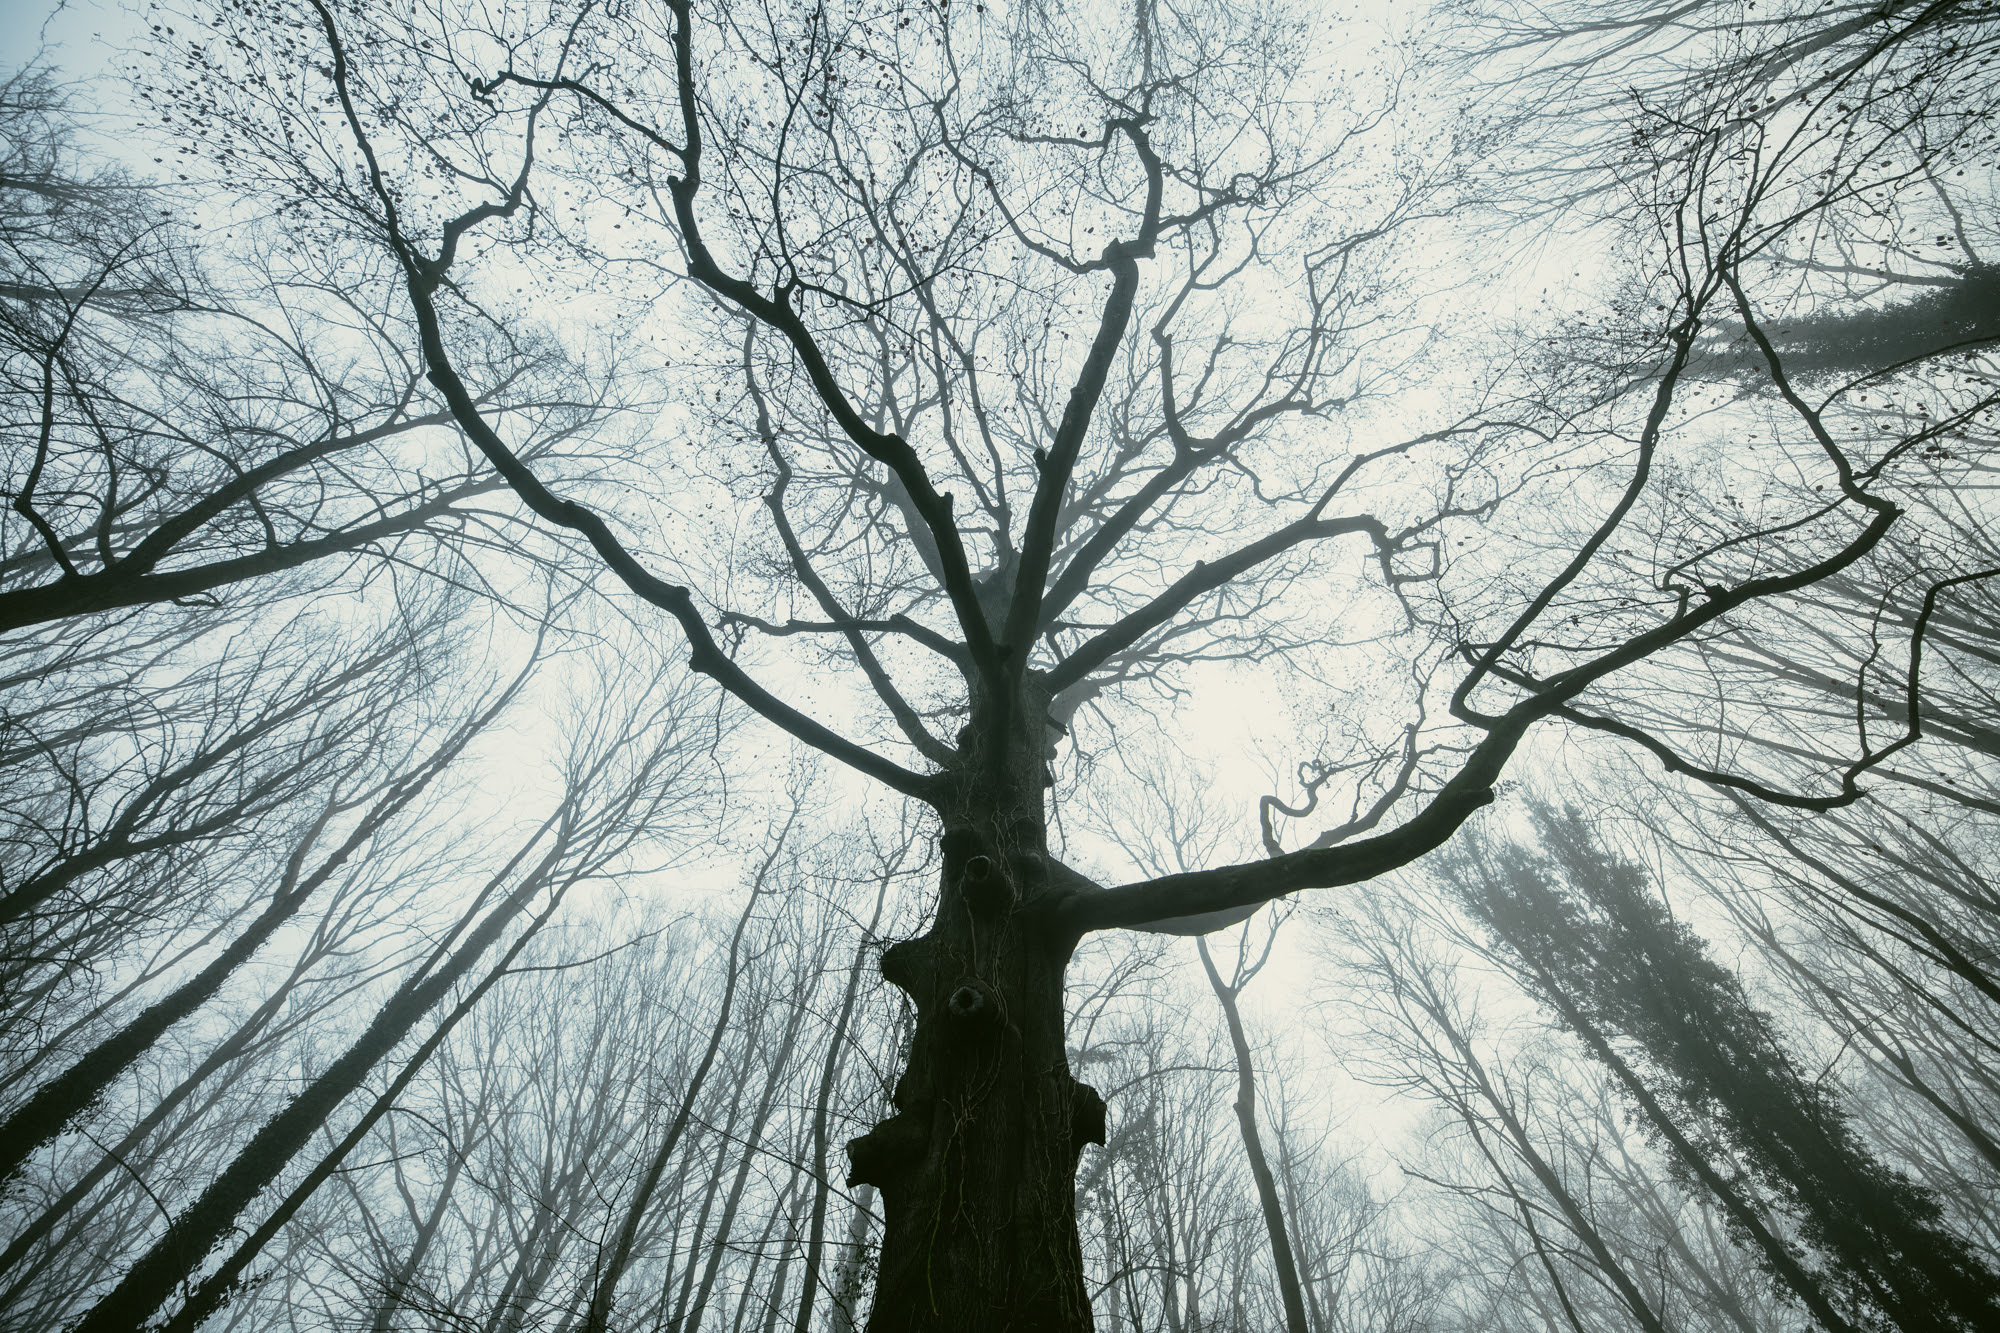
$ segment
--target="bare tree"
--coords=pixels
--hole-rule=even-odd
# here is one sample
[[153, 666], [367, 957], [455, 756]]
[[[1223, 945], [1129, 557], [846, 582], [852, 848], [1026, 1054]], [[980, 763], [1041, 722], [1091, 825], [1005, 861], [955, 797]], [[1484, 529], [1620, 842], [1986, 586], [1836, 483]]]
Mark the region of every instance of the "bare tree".
[[[1544, 1303], [1541, 1321], [1580, 1331], [1601, 1322], [1647, 1330], [1664, 1329], [1671, 1318], [1642, 1242], [1636, 1246], [1597, 1196], [1589, 1165], [1597, 1146], [1586, 1139], [1581, 1155], [1561, 1129], [1567, 1096], [1574, 1094], [1578, 1079], [1546, 1076], [1544, 1053], [1505, 1040], [1507, 1017], [1491, 1012], [1474, 979], [1454, 966], [1448, 938], [1416, 924], [1435, 913], [1399, 913], [1388, 903], [1374, 903], [1335, 922], [1336, 947], [1353, 983], [1345, 992], [1360, 1038], [1356, 1064], [1370, 1081], [1417, 1095], [1434, 1105], [1475, 1166], [1469, 1173], [1432, 1174], [1419, 1162], [1406, 1162], [1403, 1170], [1460, 1199], [1502, 1239], [1502, 1268], [1539, 1277], [1533, 1298]], [[1504, 1298], [1504, 1281], [1484, 1298]], [[1551, 1098], [1536, 1095], [1541, 1086], [1558, 1090]]]
[[[1085, 1327], [1091, 1319], [1074, 1208], [1078, 1153], [1106, 1136], [1105, 1102], [1070, 1070], [1062, 978], [1081, 937], [1098, 930], [1211, 930], [1284, 893], [1365, 883], [1439, 848], [1482, 806], [1540, 723], [1606, 734], [1753, 800], [1808, 810], [1853, 804], [1864, 776], [1917, 742], [1929, 602], [1899, 636], [1908, 722], [1887, 740], [1863, 727], [1836, 760], [1784, 775], [1700, 750], [1725, 706], [1704, 701], [1659, 719], [1638, 704], [1711, 640], [1856, 569], [1903, 521], [1899, 478], [1993, 412], [1992, 382], [1954, 383], [1929, 411], [1877, 435], [1863, 377], [1807, 390], [1834, 367], [1773, 322], [1820, 313], [1825, 288], [1793, 280], [1839, 274], [1881, 187], [1966, 161], [1980, 143], [1975, 100], [1949, 98], [1954, 5], [1907, 6], [1814, 43], [1787, 29], [1763, 66], [1700, 52], [1618, 121], [1617, 159], [1569, 202], [1622, 227], [1624, 286], [1591, 315], [1609, 337], [1557, 330], [1557, 350], [1454, 375], [1424, 326], [1453, 307], [1445, 294], [1398, 299], [1401, 250], [1462, 220], [1459, 163], [1401, 115], [1397, 80], [1340, 100], [1304, 19], [1216, 7], [1057, 15], [922, 6], [878, 15], [836, 9], [552, 6], [518, 20], [315, 1], [309, 12], [252, 2], [166, 32], [150, 93], [253, 198], [261, 193], [350, 273], [383, 262], [401, 287], [388, 339], [540, 528], [586, 545], [630, 594], [675, 622], [697, 670], [770, 723], [934, 812], [943, 863], [927, 930], [884, 951], [881, 969], [917, 1012], [892, 1116], [849, 1144], [850, 1182], [879, 1190], [884, 1228], [873, 1328]], [[1320, 675], [1379, 658], [1393, 687], [1348, 692], [1350, 754], [1307, 757], [1305, 811], [1337, 775], [1350, 827], [1276, 854], [1102, 887], [1055, 857], [1062, 739], [1117, 711], [1120, 691], [1191, 689], [1236, 662]], [[531, 323], [508, 289], [613, 270], [665, 295], [699, 370], [700, 411], [675, 416], [627, 471], [518, 427], [490, 403], [484, 347]], [[674, 1313], [700, 1319], [747, 1176], [713, 1168]], [[1574, 1199], [1558, 1211], [1635, 1321], [1661, 1328], [1657, 1304]], [[1686, 495], [1691, 475], [1734, 496], [1783, 473], [1805, 484], [1720, 529]], [[187, 1264], [157, 1252], [98, 1321], [148, 1314]], [[1242, 1241], [1225, 1226], [1159, 1213], [1174, 1264]], [[1499, 1094], [1486, 1099], [1540, 1188], [1560, 1202], [1559, 1182]], [[67, 554], [36, 477], [15, 484], [51, 562]], [[763, 1129], [776, 1075], [725, 1120]], [[76, 485], [94, 522], [113, 511], [102, 486]], [[30, 361], [56, 367], [68, 345], [44, 335]], [[1755, 115], [1732, 102], [1758, 77]]]
[[[453, 466], [433, 441], [452, 432], [450, 414], [425, 398], [422, 371], [403, 354], [404, 329], [377, 274], [294, 244], [281, 227], [248, 216], [226, 223], [227, 253], [202, 243], [198, 216], [212, 201], [192, 188], [138, 179], [85, 150], [67, 94], [47, 71], [25, 70], [0, 85], [0, 119], [6, 143], [0, 190], [9, 221], [0, 239], [0, 408], [10, 433], [0, 538], [0, 631], [136, 606], [221, 597], [238, 583], [312, 565], [437, 565], [423, 547], [475, 545], [507, 531], [507, 516], [476, 504], [499, 485], [467, 456]], [[533, 338], [494, 336], [464, 348], [477, 398], [520, 431], [528, 454], [587, 429], [610, 407], [603, 379]]]
[[[1256, 930], [1247, 922], [1237, 936], [1228, 981], [1218, 969], [1205, 936], [1195, 937], [1197, 956], [1208, 985], [1222, 1012], [1236, 1070], [1234, 1112], [1268, 1236], [1274, 1279], [1289, 1333], [1308, 1333], [1307, 1310], [1283, 1200], [1258, 1128], [1256, 1060], [1238, 1002], [1244, 990], [1268, 963], [1289, 910], [1278, 906]], [[1119, 789], [1131, 797], [1112, 808], [1090, 811], [1094, 831], [1122, 849], [1141, 872], [1155, 875], [1186, 872], [1214, 859], [1227, 822], [1204, 800], [1205, 776], [1165, 754], [1148, 755], [1129, 741], [1119, 757], [1126, 776]], [[1267, 838], [1271, 836], [1268, 811], [1274, 802], [1267, 797], [1262, 803]], [[1326, 846], [1340, 840], [1337, 835], [1325, 838]], [[1261, 932], [1261, 949], [1254, 941]]]
[[[418, 757], [412, 766], [351, 797], [336, 791], [288, 857], [270, 902], [207, 964], [41, 1086], [0, 1124], [0, 1178], [11, 1174], [32, 1151], [94, 1105], [113, 1080], [166, 1031], [212, 999], [233, 974], [338, 873], [349, 858], [404, 809], [504, 711], [535, 665], [532, 657], [509, 687], [450, 732], [433, 752]], [[358, 811], [351, 831], [308, 872], [307, 860], [334, 817]], [[323, 709], [328, 692], [313, 688], [299, 697], [306, 708]], [[353, 687], [353, 676], [345, 672], [336, 677], [336, 689], [346, 693]], [[399, 638], [395, 646], [400, 657], [410, 646]], [[391, 696], [391, 707], [407, 702]]]
[[[1453, 882], [1537, 999], [1554, 1010], [1613, 1074], [1688, 1173], [1714, 1193], [1737, 1228], [1824, 1326], [1842, 1327], [1846, 1317], [1888, 1319], [1900, 1327], [1977, 1327], [2000, 1296], [2000, 1280], [1972, 1248], [1940, 1223], [1940, 1208], [1928, 1192], [1876, 1156], [1858, 1136], [1841, 1101], [1801, 1070], [1768, 1016], [1753, 1008], [1737, 978], [1710, 958], [1704, 944], [1656, 898], [1640, 871], [1595, 846], [1576, 813], [1537, 812], [1546, 855], [1465, 844], [1480, 859], [1445, 861]], [[1774, 1235], [1742, 1186], [1745, 1177], [1758, 1183], [1768, 1206], [1789, 1212], [1818, 1260], [1816, 1272]]]
[[694, 1107], [702, 1095], [719, 1047], [729, 1028], [740, 971], [744, 936], [765, 886], [764, 881], [782, 850], [785, 832], [781, 832], [767, 855], [732, 934], [725, 963], [725, 980], [708, 1042], [685, 1086], [674, 1114], [637, 1183], [607, 1254], [600, 1261], [582, 1326], [589, 1333], [600, 1333], [609, 1323], [619, 1281], [630, 1262], [635, 1241], [665, 1169], [686, 1132]]
[[[95, 1289], [102, 1297], [87, 1318], [117, 1324], [143, 1303], [149, 1314], [184, 1277], [192, 1276], [243, 1208], [282, 1178], [315, 1136], [327, 1133], [330, 1142], [301, 1179], [287, 1179], [275, 1207], [193, 1291], [175, 1317], [191, 1327], [220, 1307], [263, 1250], [384, 1117], [439, 1044], [504, 978], [577, 887], [644, 865], [650, 850], [703, 810], [708, 747], [718, 735], [671, 682], [640, 692], [630, 710], [580, 712], [571, 731], [568, 794], [495, 873], [489, 865], [468, 893], [450, 893], [415, 870], [464, 884], [485, 846], [468, 858], [440, 850], [438, 817], [461, 806], [465, 791], [431, 793], [414, 825], [423, 835], [400, 846], [384, 834], [412, 816], [414, 798], [511, 704], [518, 704], [524, 676], [485, 699], [453, 701], [462, 712], [406, 742], [404, 755], [379, 755], [389, 773], [345, 774], [326, 803], [341, 813], [330, 834], [324, 809], [312, 819], [291, 857], [298, 881], [279, 894], [286, 902], [317, 875], [302, 873], [321, 836], [320, 868], [377, 885], [363, 900], [326, 904], [385, 934], [390, 947], [364, 949], [366, 983], [349, 991], [348, 1004], [362, 1012], [316, 1035], [347, 1046], [320, 1065], [273, 1115], [267, 1088], [246, 1105], [196, 1105], [187, 1094], [218, 1066], [240, 1058], [245, 1032], [230, 1039], [155, 1111], [179, 1101], [179, 1116], [205, 1127], [203, 1149], [175, 1169], [181, 1182], [211, 1182], [180, 1209], [161, 1238], [147, 1213], [133, 1213], [137, 1231], [105, 1246], [80, 1289], [42, 1286], [30, 1269], [9, 1294], [10, 1312], [37, 1309], [41, 1318]], [[342, 1120], [341, 1104], [414, 1033], [428, 1012], [449, 999], [453, 1005], [354, 1120]], [[91, 1187], [87, 1180], [65, 1194], [7, 1251], [10, 1262], [78, 1206]], [[120, 1285], [102, 1295], [105, 1267], [131, 1262], [128, 1245], [151, 1244]], [[334, 957], [356, 948], [340, 915], [321, 923]], [[213, 997], [228, 978], [195, 970], [193, 1007]], [[233, 972], [263, 939], [253, 929], [222, 954]], [[132, 1173], [131, 1159], [111, 1148], [105, 1157]], [[264, 1126], [242, 1141], [239, 1126], [260, 1118]], [[278, 1012], [298, 997], [282, 992], [272, 998]], [[165, 1003], [193, 1012], [178, 990]], [[151, 1191], [148, 1213], [169, 1206]], [[592, 683], [604, 687], [619, 673], [599, 673]], [[456, 897], [455, 920], [437, 913]], [[139, 1017], [141, 1026], [159, 1018], [158, 1006]], [[79, 1069], [106, 1051], [102, 1042]]]

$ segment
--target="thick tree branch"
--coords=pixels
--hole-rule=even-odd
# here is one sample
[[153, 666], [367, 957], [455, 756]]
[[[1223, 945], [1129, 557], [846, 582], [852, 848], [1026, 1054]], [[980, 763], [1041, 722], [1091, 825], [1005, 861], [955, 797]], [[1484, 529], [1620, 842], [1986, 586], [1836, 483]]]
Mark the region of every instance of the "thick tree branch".
[[316, 540], [285, 543], [251, 554], [158, 574], [134, 570], [131, 557], [108, 569], [63, 579], [48, 585], [0, 593], [0, 632], [89, 613], [197, 597], [246, 580], [299, 567], [327, 557], [360, 550], [388, 538], [420, 530], [436, 520], [457, 513], [455, 506], [464, 500], [500, 489], [503, 483], [495, 478], [466, 482], [402, 513], [373, 523], [359, 525]]
[[1300, 889], [1336, 887], [1363, 881], [1409, 864], [1447, 841], [1470, 816], [1493, 800], [1493, 784], [1535, 717], [1534, 711], [1521, 704], [1474, 751], [1463, 768], [1408, 822], [1388, 833], [1330, 848], [1301, 850], [1260, 861], [1170, 875], [1094, 893], [1074, 892], [1061, 901], [1055, 916], [1062, 928], [1079, 932], [1115, 928], [1143, 928], [1166, 919], [1248, 907]]
[[1042, 619], [1048, 573], [1052, 562], [1061, 508], [1095, 409], [1102, 396], [1110, 366], [1129, 325], [1140, 281], [1137, 259], [1151, 256], [1158, 230], [1164, 171], [1139, 121], [1125, 120], [1113, 123], [1130, 140], [1143, 163], [1147, 179], [1147, 202], [1137, 236], [1131, 241], [1113, 241], [1105, 247], [1104, 258], [1115, 276], [1089, 353], [1075, 383], [1041, 469], [1022, 544], [1013, 598], [1008, 609], [1004, 639], [1015, 663], [1024, 664]]
[[702, 136], [694, 83], [691, 0], [667, 0], [676, 20], [675, 45], [683, 122], [682, 175], [668, 179], [668, 189], [693, 278], [779, 333], [790, 344], [818, 398], [846, 435], [870, 457], [888, 467], [902, 483], [935, 542], [942, 562], [944, 590], [954, 609], [975, 660], [983, 666], [997, 663], [991, 633], [978, 601], [949, 496], [938, 493], [915, 450], [902, 437], [870, 428], [842, 389], [819, 344], [792, 305], [796, 282], [781, 284], [769, 298], [747, 280], [726, 273], [708, 249], [694, 206], [701, 186]]
[[936, 632], [903, 615], [875, 618], [845, 616], [836, 621], [805, 621], [794, 618], [781, 622], [775, 622], [741, 612], [722, 612], [717, 616], [720, 625], [740, 625], [773, 637], [784, 637], [802, 634], [849, 634], [853, 632], [902, 635], [927, 648], [963, 670], [970, 670], [970, 659], [963, 645], [953, 643]]

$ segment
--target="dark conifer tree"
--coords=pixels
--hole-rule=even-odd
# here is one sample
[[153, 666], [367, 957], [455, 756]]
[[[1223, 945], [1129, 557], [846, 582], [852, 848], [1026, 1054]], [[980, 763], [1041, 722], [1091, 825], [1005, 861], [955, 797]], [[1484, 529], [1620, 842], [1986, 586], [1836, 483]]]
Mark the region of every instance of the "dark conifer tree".
[[[1651, 890], [1645, 870], [1603, 850], [1577, 811], [1537, 810], [1542, 847], [1486, 846], [1452, 859], [1448, 873], [1530, 992], [1558, 1015], [1624, 1083], [1686, 1175], [1718, 1194], [1742, 1237], [1763, 1247], [1765, 1264], [1810, 1306], [1819, 1307], [1815, 1289], [1830, 1288], [1856, 1324], [1909, 1330], [1974, 1330], [2000, 1326], [2000, 1278], [1944, 1223], [1938, 1203], [1922, 1186], [1875, 1156], [1857, 1134], [1837, 1092], [1800, 1069], [1771, 1017], [1756, 1007], [1736, 974], [1712, 958], [1705, 943]], [[1752, 1191], [1792, 1219], [1814, 1272], [1802, 1284], [1770, 1237], [1743, 1213], [1743, 1196]]]

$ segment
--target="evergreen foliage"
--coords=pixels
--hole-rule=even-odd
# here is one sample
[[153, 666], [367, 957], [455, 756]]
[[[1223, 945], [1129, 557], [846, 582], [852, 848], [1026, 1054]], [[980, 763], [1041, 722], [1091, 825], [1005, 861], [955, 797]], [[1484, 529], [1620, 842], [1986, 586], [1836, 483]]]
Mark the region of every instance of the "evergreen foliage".
[[[1929, 289], [1914, 299], [1866, 309], [1843, 308], [1825, 309], [1765, 330], [1791, 378], [1816, 381], [1874, 374], [1952, 351], [2000, 340], [2000, 264], [1967, 264], [1952, 281]], [[1761, 373], [1764, 359], [1741, 324], [1725, 323], [1717, 331], [1729, 344], [1716, 355], [1734, 368]]]
[[1858, 1137], [1836, 1091], [1800, 1068], [1771, 1017], [1754, 1006], [1742, 983], [1650, 888], [1646, 871], [1601, 849], [1577, 810], [1536, 809], [1541, 847], [1487, 845], [1451, 860], [1448, 872], [1471, 911], [1509, 956], [1528, 990], [1606, 1058], [1602, 1035], [1633, 1049], [1651, 1093], [1681, 1131], [1670, 1139], [1677, 1154], [1699, 1153], [1705, 1162], [1681, 1161], [1689, 1175], [1718, 1174], [1740, 1187], [1754, 1183], [1765, 1201], [1789, 1216], [1828, 1282], [1863, 1326], [1916, 1330], [1973, 1330], [2000, 1327], [2000, 1279], [1942, 1222], [1940, 1205], [1927, 1190], [1873, 1155]]

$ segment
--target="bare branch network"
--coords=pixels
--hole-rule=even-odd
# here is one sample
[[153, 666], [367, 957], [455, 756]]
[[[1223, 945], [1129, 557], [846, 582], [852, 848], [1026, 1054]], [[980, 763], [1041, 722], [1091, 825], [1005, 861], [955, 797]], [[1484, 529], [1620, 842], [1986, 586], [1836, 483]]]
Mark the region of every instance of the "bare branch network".
[[[1527, 10], [1505, 0], [1355, 21], [1304, 7], [546, 0], [518, 7], [195, 0], [151, 11], [124, 62], [160, 180], [87, 149], [54, 76], [30, 69], [0, 86], [0, 399], [8, 413], [0, 549], [0, 757], [23, 775], [0, 834], [0, 1038], [23, 1058], [1, 1074], [0, 1178], [48, 1185], [0, 1260], [7, 1301], [71, 1270], [101, 1181], [147, 1194], [127, 1257], [41, 1306], [88, 1333], [216, 1319], [375, 1147], [512, 979], [648, 967], [607, 936], [563, 955], [566, 922], [716, 844], [755, 880], [702, 956], [717, 965], [651, 1129], [592, 1137], [623, 1175], [564, 1174], [523, 1253], [589, 1213], [592, 1258], [562, 1278], [564, 1328], [696, 1324], [732, 1264], [724, 1245], [769, 1123], [797, 1131], [783, 1196], [802, 1243], [796, 1333], [829, 1309], [850, 1329], [872, 1281], [874, 1331], [1090, 1328], [1094, 1299], [1135, 1303], [1136, 1249], [1092, 1290], [1078, 1222], [1114, 1177], [1082, 1153], [1141, 1132], [1086, 1082], [1070, 969], [1098, 932], [1205, 936], [1310, 889], [1363, 1004], [1378, 1076], [1440, 1112], [1487, 1173], [1453, 1197], [1506, 1223], [1509, 1269], [1546, 1278], [1545, 1324], [1675, 1326], [1487, 1056], [1472, 1004], [1397, 921], [1512, 979], [1788, 1300], [1825, 1328], [1980, 1328], [2000, 1287], [1814, 1086], [1769, 1019], [1574, 812], [1526, 802], [1513, 851], [1477, 815], [1553, 745], [1644, 764], [1716, 858], [1725, 826], [1758, 846], [1830, 934], [1882, 935], [1981, 1005], [2000, 995], [1978, 928], [1993, 904], [1947, 835], [1923, 844], [1885, 814], [1922, 798], [1977, 826], [2000, 806], [1934, 756], [1999, 754], [1985, 685], [2000, 567], [1988, 510], [2000, 401], [1993, 0]], [[69, 1177], [52, 1166], [161, 1051], [305, 934], [374, 1006], [181, 1196], [130, 1157], [209, 1076], [201, 1072]], [[1301, 1250], [1285, 1133], [1258, 1119], [1260, 1049], [1239, 1000], [1279, 952], [1276, 921], [1198, 957], [1228, 1034], [1206, 1058], [1149, 1062], [1226, 1074], [1287, 1333], [1331, 1327]], [[852, 830], [815, 872], [875, 904], [818, 907], [802, 831], [844, 786], [812, 754], [904, 803], [893, 835]], [[697, 1145], [729, 1137], [674, 1294], [637, 1295]], [[414, 1249], [368, 1318], [453, 1317]], [[1884, 1036], [1877, 1055], [1975, 1147], [1993, 1140]], [[1213, 800], [1198, 780], [1242, 751], [1279, 777]], [[829, 1235], [834, 1208], [882, 1234], [873, 1270]], [[1859, 847], [1937, 886], [1918, 895], [1856, 865]], [[861, 1037], [876, 971], [900, 1007]], [[740, 792], [790, 805], [752, 836]], [[1440, 909], [1408, 899], [1403, 873], [1437, 875]], [[472, 813], [537, 805], [489, 838]], [[747, 775], [757, 735], [797, 747]], [[784, 1084], [809, 1049], [814, 1093]]]

